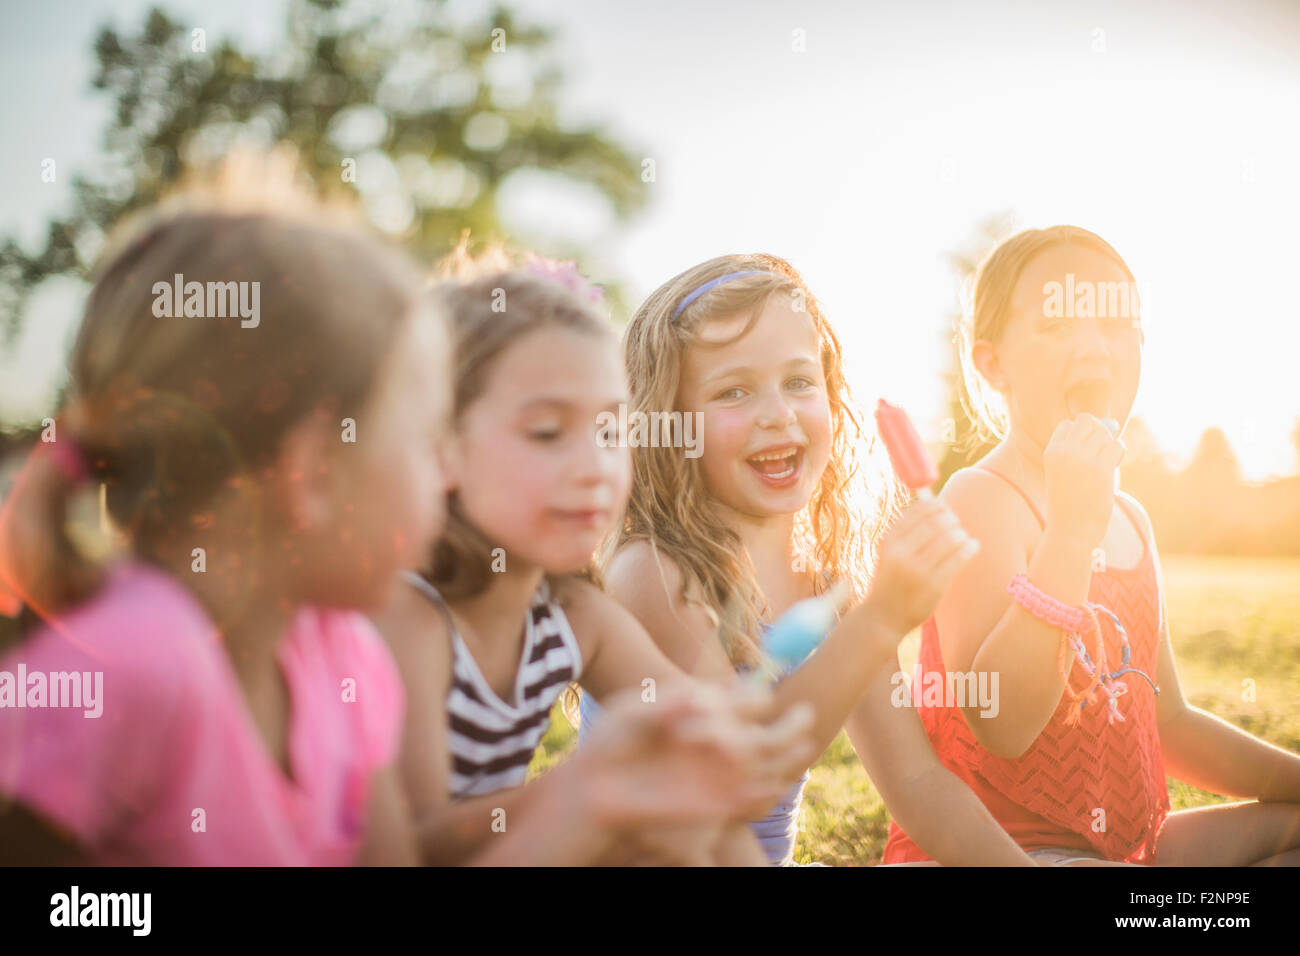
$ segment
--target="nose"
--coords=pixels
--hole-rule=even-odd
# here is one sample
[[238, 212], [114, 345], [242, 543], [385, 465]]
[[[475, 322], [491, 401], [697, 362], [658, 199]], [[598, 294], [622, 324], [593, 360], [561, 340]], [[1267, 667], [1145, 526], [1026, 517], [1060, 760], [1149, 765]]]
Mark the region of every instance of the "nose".
[[757, 424], [763, 428], [783, 428], [795, 421], [796, 417], [793, 407], [788, 403], [779, 388], [770, 391], [765, 397], [759, 407], [757, 415]]
[[1075, 359], [1080, 361], [1089, 359], [1110, 357], [1110, 348], [1099, 319], [1076, 319], [1071, 345]]
[[614, 443], [602, 442], [599, 429], [593, 429], [585, 437], [575, 442], [572, 461], [575, 477], [581, 484], [597, 484], [607, 480], [616, 475], [623, 459], [629, 455], [629, 451], [624, 442]]

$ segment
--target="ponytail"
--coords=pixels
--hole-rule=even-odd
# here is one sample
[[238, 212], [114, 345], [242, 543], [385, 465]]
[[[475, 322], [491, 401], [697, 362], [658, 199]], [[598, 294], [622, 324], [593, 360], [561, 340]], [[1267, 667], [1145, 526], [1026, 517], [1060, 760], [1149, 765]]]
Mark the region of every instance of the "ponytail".
[[27, 455], [10, 493], [0, 506], [0, 613], [16, 617], [25, 606], [45, 618], [61, 609], [80, 602], [92, 594], [102, 581], [103, 569], [81, 551], [67, 531], [69, 503], [88, 478], [88, 467], [74, 438], [65, 434], [62, 439], [37, 442]]

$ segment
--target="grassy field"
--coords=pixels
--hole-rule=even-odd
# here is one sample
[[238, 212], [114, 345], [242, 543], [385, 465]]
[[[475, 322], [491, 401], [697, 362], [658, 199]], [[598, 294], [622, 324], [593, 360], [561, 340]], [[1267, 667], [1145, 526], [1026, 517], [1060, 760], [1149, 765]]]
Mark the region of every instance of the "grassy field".
[[[1190, 701], [1275, 744], [1300, 752], [1300, 559], [1215, 558], [1164, 555], [1164, 578], [1172, 640], [1182, 685]], [[842, 732], [814, 767], [802, 811], [801, 834], [795, 856], [799, 862], [818, 861], [834, 865], [878, 863], [887, 833], [888, 814]], [[558, 711], [532, 769], [538, 773], [557, 762], [574, 745], [577, 735]], [[1170, 780], [1173, 809], [1223, 802], [1224, 798]], [[909, 673], [916, 654], [917, 635], [911, 635], [901, 647], [902, 664]]]

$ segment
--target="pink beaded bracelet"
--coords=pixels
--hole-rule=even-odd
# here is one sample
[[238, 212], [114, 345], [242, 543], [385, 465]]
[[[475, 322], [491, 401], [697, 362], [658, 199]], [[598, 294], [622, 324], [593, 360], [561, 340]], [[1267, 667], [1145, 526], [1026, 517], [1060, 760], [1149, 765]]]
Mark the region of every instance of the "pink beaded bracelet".
[[[1057, 600], [1036, 587], [1025, 575], [1014, 575], [1008, 585], [1007, 591], [1017, 603], [1033, 616], [1063, 630], [1064, 635], [1058, 660], [1059, 673], [1072, 702], [1066, 717], [1067, 726], [1077, 724], [1084, 706], [1095, 699], [1098, 688], [1107, 696], [1108, 722], [1123, 722], [1117, 699], [1129, 689], [1119, 678], [1128, 673], [1135, 673], [1147, 680], [1158, 696], [1159, 688], [1144, 672], [1130, 666], [1131, 651], [1126, 631], [1117, 615], [1105, 606], [1091, 602], [1076, 607]], [[1122, 651], [1121, 667], [1112, 673], [1109, 669], [1099, 613], [1104, 614], [1110, 621], [1121, 643]], [[1072, 665], [1068, 664], [1071, 649], [1089, 679], [1084, 691], [1076, 692], [1070, 683], [1069, 674]], [[1085, 637], [1095, 637], [1095, 660], [1088, 652]]]

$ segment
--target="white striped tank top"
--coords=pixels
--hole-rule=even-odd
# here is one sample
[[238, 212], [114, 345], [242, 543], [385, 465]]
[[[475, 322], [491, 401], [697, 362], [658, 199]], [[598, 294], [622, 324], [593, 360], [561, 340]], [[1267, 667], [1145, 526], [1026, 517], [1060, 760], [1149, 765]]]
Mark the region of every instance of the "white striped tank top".
[[524, 643], [511, 702], [504, 701], [492, 690], [455, 626], [440, 593], [416, 572], [407, 571], [404, 577], [439, 607], [446, 618], [453, 650], [453, 671], [447, 699], [449, 745], [453, 762], [450, 784], [452, 799], [483, 795], [524, 784], [531, 758], [550, 725], [550, 709], [569, 684], [579, 679], [582, 667], [581, 654], [564, 612], [553, 599], [545, 578], [534, 596], [527, 619]]

